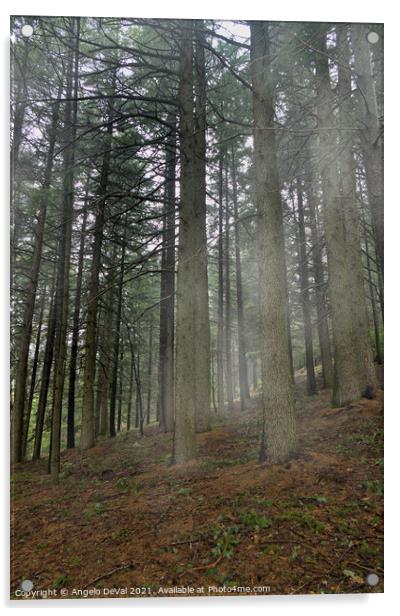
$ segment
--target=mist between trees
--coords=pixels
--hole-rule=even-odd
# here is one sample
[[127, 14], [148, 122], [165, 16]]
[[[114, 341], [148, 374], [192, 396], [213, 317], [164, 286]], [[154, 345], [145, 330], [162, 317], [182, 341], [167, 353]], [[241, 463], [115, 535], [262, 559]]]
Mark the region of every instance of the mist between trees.
[[[379, 42], [368, 42], [369, 25], [59, 17], [13, 17], [12, 22], [12, 270], [11, 293], [12, 324], [11, 379], [13, 462], [47, 456], [53, 482], [59, 482], [60, 452], [65, 448], [91, 449], [98, 441], [135, 428], [142, 435], [147, 425], [158, 421], [161, 432], [174, 432], [172, 462], [183, 463], [196, 458], [196, 433], [211, 430], [213, 417], [261, 395], [260, 460], [285, 462], [296, 449], [294, 373], [305, 370], [307, 396], [331, 387], [333, 406], [343, 406], [363, 396], [373, 398], [377, 389], [376, 364], [383, 363], [383, 189], [382, 120], [383, 28], [374, 24]], [[25, 22], [33, 26], [33, 36], [24, 38], [20, 30]]]

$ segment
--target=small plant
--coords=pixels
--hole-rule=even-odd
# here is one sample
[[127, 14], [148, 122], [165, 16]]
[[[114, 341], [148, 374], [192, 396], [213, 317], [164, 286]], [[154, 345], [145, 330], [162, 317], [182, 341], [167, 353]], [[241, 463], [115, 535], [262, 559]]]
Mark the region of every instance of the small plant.
[[365, 540], [364, 539], [360, 545], [359, 550], [360, 554], [367, 555], [371, 555], [376, 554], [377, 550], [374, 546], [372, 546]]
[[121, 477], [117, 480], [116, 485], [116, 486], [118, 490], [123, 492], [128, 490], [129, 486], [128, 481], [125, 477]]
[[346, 454], [351, 451], [351, 449], [342, 444], [338, 444], [336, 447], [336, 452], [342, 454]]
[[376, 493], [379, 497], [384, 495], [384, 487], [382, 482], [378, 480], [368, 480], [363, 482], [362, 482], [361, 486], [365, 491], [372, 492]]
[[272, 524], [272, 519], [262, 514], [257, 513], [255, 510], [241, 510], [239, 513], [241, 523], [246, 526], [253, 528], [254, 530], [258, 530], [270, 527]]
[[60, 574], [55, 580], [53, 584], [54, 588], [58, 589], [69, 585], [73, 583], [74, 579], [73, 577], [66, 574]]
[[299, 545], [295, 545], [292, 549], [291, 553], [288, 559], [290, 561], [288, 562], [293, 562], [297, 560], [299, 556], [300, 548], [300, 546]]
[[101, 515], [104, 513], [105, 509], [104, 504], [100, 502], [96, 502], [85, 512], [85, 516], [89, 519], [97, 515]]
[[192, 489], [188, 487], [181, 487], [177, 492], [177, 494], [186, 496], [190, 496], [192, 493]]
[[111, 536], [113, 540], [119, 540], [127, 538], [131, 533], [132, 532], [131, 529], [127, 528], [123, 528], [121, 529], [113, 532]]
[[255, 502], [259, 505], [266, 507], [269, 507], [273, 505], [273, 501], [271, 499], [257, 498]]
[[211, 552], [214, 558], [219, 558], [217, 557], [231, 558], [234, 552], [235, 547], [239, 542], [237, 535], [239, 532], [239, 526], [233, 526], [229, 527], [221, 526], [215, 526], [213, 530], [213, 539], [217, 542]]
[[304, 526], [317, 533], [321, 532], [324, 528], [324, 524], [322, 523], [311, 515], [310, 514], [304, 513], [300, 518], [300, 523]]
[[281, 519], [288, 520], [296, 522], [300, 525], [316, 533], [321, 532], [324, 528], [324, 524], [322, 523], [309, 513], [308, 512], [290, 511], [286, 511], [281, 517]]
[[130, 493], [136, 495], [140, 494], [141, 490], [141, 488], [136, 484], [138, 483], [134, 483], [131, 485], [130, 492]]

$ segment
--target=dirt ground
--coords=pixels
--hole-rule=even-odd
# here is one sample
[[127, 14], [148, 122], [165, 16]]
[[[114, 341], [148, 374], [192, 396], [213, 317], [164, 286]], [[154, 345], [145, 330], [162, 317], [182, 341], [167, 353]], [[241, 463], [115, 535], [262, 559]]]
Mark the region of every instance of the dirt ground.
[[[383, 392], [374, 400], [364, 399], [345, 408], [331, 409], [327, 390], [312, 397], [303, 396], [301, 382], [297, 388], [298, 453], [285, 465], [258, 464], [257, 457], [260, 429], [260, 400], [253, 400], [244, 414], [237, 407], [231, 415], [215, 419], [212, 431], [198, 435], [199, 459], [187, 467], [170, 466], [171, 436], [160, 434], [156, 425], [147, 426], [141, 439], [137, 432], [123, 433], [84, 453], [74, 449], [63, 454], [61, 485], [52, 486], [46, 472], [46, 460], [18, 465], [12, 476], [12, 536], [11, 597], [25, 599], [20, 590], [21, 580], [31, 580], [39, 595], [60, 598], [204, 595], [257, 594], [354, 593], [383, 592]], [[376, 585], [367, 584], [367, 575], [374, 573]]]

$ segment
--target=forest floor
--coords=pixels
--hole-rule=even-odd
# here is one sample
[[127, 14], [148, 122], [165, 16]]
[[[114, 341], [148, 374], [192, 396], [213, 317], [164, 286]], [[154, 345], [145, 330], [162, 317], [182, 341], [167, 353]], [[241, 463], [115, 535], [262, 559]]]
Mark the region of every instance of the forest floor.
[[[35, 590], [55, 589], [57, 597], [101, 596], [153, 596], [255, 594], [356, 593], [383, 591], [383, 392], [374, 400], [363, 399], [344, 408], [330, 409], [328, 390], [311, 397], [303, 396], [304, 385], [297, 383], [298, 452], [287, 465], [258, 464], [260, 400], [253, 400], [244, 414], [237, 408], [229, 415], [214, 420], [212, 432], [198, 435], [199, 459], [187, 467], [169, 466], [172, 436], [158, 433], [156, 425], [147, 426], [141, 439], [136, 431], [124, 432], [86, 452], [71, 450], [62, 454], [62, 477], [59, 486], [52, 486], [46, 472], [46, 461], [20, 464], [12, 475], [12, 537], [11, 598], [23, 580], [32, 580]], [[379, 581], [374, 587], [365, 582], [369, 573], [377, 574]]]

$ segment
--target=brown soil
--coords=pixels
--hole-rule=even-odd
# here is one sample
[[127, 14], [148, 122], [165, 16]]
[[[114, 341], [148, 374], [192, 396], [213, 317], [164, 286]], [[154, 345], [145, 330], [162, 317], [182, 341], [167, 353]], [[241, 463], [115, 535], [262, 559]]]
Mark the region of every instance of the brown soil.
[[[32, 580], [36, 589], [54, 589], [74, 597], [71, 589], [97, 589], [98, 596], [116, 596], [111, 589], [120, 596], [163, 596], [159, 588], [170, 588], [168, 596], [182, 595], [178, 588], [192, 586], [195, 594], [280, 594], [383, 592], [383, 392], [374, 400], [362, 400], [345, 408], [329, 409], [329, 392], [323, 390], [317, 397], [300, 396], [297, 404], [299, 440], [298, 452], [287, 465], [257, 464], [260, 401], [253, 400], [244, 415], [237, 409], [229, 416], [215, 419], [213, 431], [198, 435], [199, 456], [196, 462], [184, 467], [170, 466], [171, 436], [159, 434], [156, 426], [148, 426], [142, 439], [134, 430], [103, 442], [88, 452], [68, 451], [62, 455], [62, 478], [59, 486], [52, 486], [46, 472], [46, 462], [20, 464], [13, 474], [11, 595], [13, 599], [22, 580]], [[366, 583], [367, 573], [377, 573], [380, 582], [374, 587]], [[209, 590], [222, 587], [248, 587], [243, 590]]]

